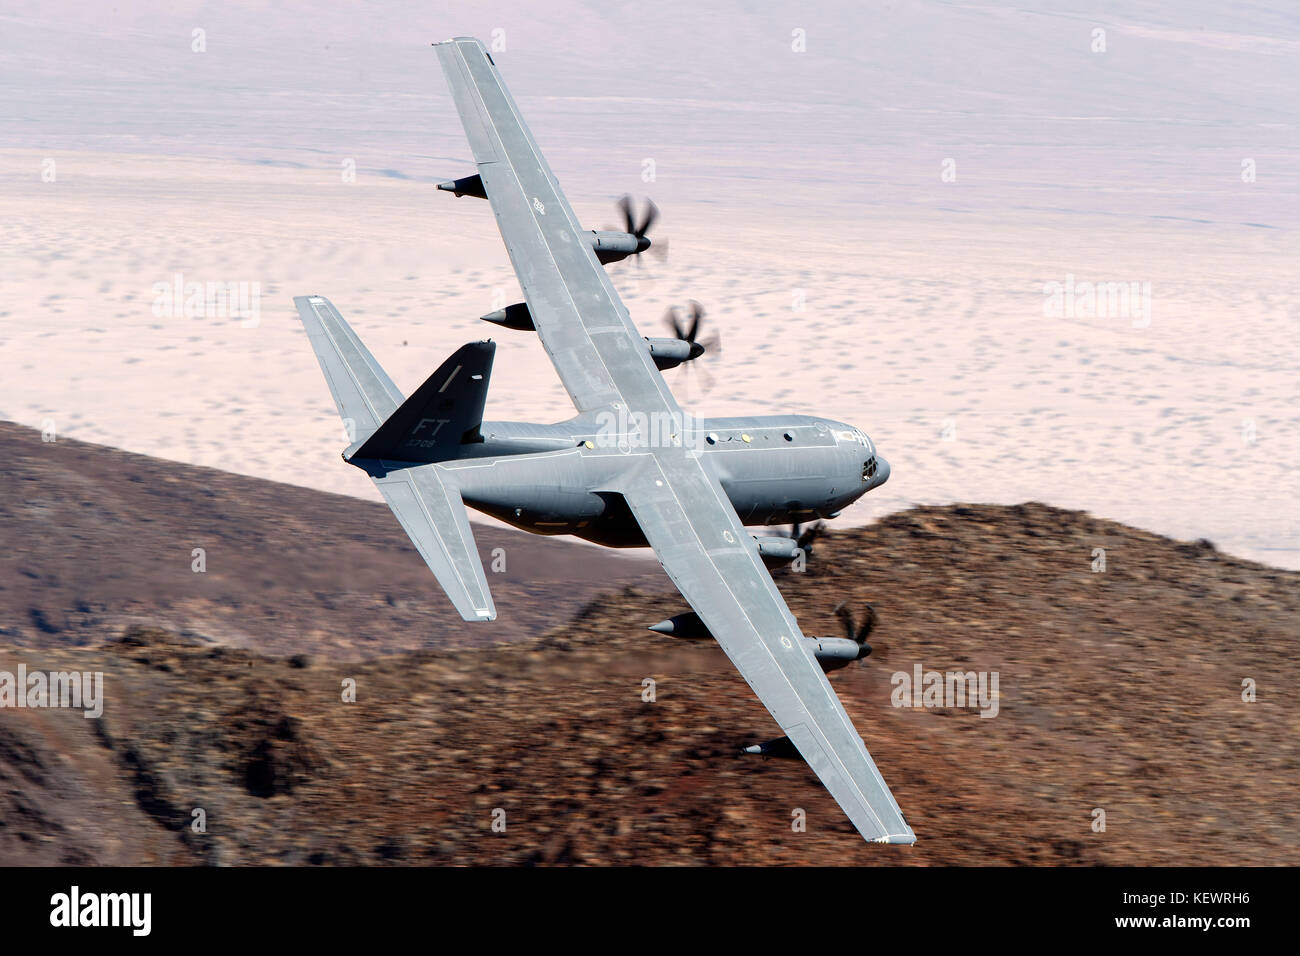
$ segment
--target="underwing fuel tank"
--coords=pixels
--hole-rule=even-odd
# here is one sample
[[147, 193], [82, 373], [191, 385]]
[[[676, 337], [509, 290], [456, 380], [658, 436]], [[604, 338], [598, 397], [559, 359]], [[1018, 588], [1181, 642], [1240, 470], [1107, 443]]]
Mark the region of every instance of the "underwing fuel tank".
[[480, 175], [475, 175], [441, 183], [436, 187], [440, 190], [451, 192], [457, 197], [467, 195], [483, 199], [487, 198], [485, 190]]
[[700, 639], [713, 637], [695, 612], [687, 612], [662, 621], [647, 628], [653, 631], [675, 637], [690, 639]]
[[795, 746], [788, 737], [785, 736], [744, 748], [741, 753], [783, 759], [801, 759], [801, 756]]
[[493, 323], [511, 329], [523, 331], [535, 331], [535, 325], [528, 307], [527, 303], [516, 303], [482, 316], [481, 320]]

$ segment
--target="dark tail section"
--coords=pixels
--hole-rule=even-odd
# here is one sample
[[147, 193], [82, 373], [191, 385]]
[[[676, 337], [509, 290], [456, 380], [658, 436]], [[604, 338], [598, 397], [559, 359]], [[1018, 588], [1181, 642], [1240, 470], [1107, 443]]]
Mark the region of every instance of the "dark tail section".
[[349, 461], [368, 459], [427, 463], [451, 460], [462, 456], [464, 446], [482, 441], [480, 429], [496, 343], [483, 341], [465, 345], [451, 356], [358, 447], [347, 455]]

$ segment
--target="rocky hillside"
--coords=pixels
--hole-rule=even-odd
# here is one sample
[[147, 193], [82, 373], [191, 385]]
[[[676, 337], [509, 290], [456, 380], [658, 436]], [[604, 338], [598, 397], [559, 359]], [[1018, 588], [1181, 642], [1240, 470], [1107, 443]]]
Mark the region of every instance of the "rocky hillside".
[[[806, 633], [837, 633], [833, 608], [843, 600], [860, 615], [869, 601], [878, 613], [873, 656], [831, 677], [920, 840], [912, 848], [866, 845], [802, 763], [741, 756], [740, 747], [776, 735], [770, 718], [715, 646], [655, 635], [643, 627], [683, 608], [676, 597], [632, 587], [595, 601], [572, 622], [533, 639], [460, 650], [420, 650], [340, 664], [334, 655], [283, 657], [186, 639], [159, 629], [105, 630], [81, 647], [3, 646], [0, 668], [103, 670], [106, 703], [98, 721], [70, 711], [0, 710], [0, 863], [344, 863], [1300, 864], [1296, 628], [1300, 575], [1226, 557], [1207, 542], [1179, 543], [1080, 513], [1029, 504], [918, 509], [821, 540], [806, 573], [776, 575]], [[997, 716], [967, 707], [895, 707], [890, 676], [922, 670], [998, 673]], [[239, 623], [269, 647], [284, 645], [274, 619]], [[190, 829], [195, 808], [205, 810], [207, 833]], [[791, 830], [795, 810], [806, 813], [806, 832]], [[356, 702], [341, 700], [347, 681], [355, 681]], [[1243, 701], [1243, 681], [1254, 683], [1255, 700]]]
[[[473, 644], [535, 636], [568, 619], [602, 589], [634, 583], [668, 587], [656, 561], [637, 552], [613, 553], [563, 539], [548, 539], [476, 524], [476, 542], [490, 570], [494, 548], [504, 556], [504, 571], [487, 574], [499, 614], [495, 623], [462, 623], [386, 505], [162, 460], [64, 438], [45, 444], [37, 430], [0, 422], [0, 441], [5, 453], [0, 480], [0, 643], [37, 647], [96, 643], [134, 623], [162, 626], [197, 641], [252, 648], [278, 656], [304, 652], [348, 661], [406, 649]], [[204, 573], [194, 572], [195, 548], [203, 550]]]

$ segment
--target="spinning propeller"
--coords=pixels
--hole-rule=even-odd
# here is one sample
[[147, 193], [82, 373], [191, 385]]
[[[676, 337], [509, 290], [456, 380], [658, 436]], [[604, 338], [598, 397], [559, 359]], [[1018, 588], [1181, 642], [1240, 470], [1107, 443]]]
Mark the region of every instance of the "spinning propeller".
[[845, 629], [845, 637], [857, 643], [860, 648], [858, 660], [862, 660], [871, 654], [872, 648], [866, 641], [879, 620], [873, 605], [867, 604], [864, 619], [859, 627], [853, 614], [847, 607], [847, 602], [842, 602], [835, 607], [834, 612], [840, 619]]
[[798, 547], [802, 549], [806, 555], [811, 555], [815, 541], [824, 533], [826, 526], [825, 521], [818, 521], [802, 530], [799, 522], [792, 523], [790, 537], [796, 540]]
[[[720, 335], [716, 330], [707, 337], [700, 340], [699, 335], [705, 313], [703, 307], [696, 300], [691, 300], [684, 320], [680, 309], [675, 306], [669, 308], [665, 313], [663, 321], [675, 338], [691, 344], [693, 359], [706, 354], [715, 357], [721, 353], [721, 342]], [[700, 377], [705, 390], [712, 388], [714, 381], [713, 376], [702, 366], [695, 370]], [[685, 363], [687, 369], [696, 368], [696, 360]]]
[[649, 230], [659, 216], [659, 209], [650, 199], [646, 199], [643, 214], [638, 224], [634, 215], [633, 202], [631, 195], [625, 195], [619, 200], [618, 205], [622, 213], [624, 231], [637, 238], [637, 248], [634, 254], [640, 266], [639, 255], [648, 249], [652, 249], [661, 261], [667, 256], [668, 247], [667, 240], [662, 240], [657, 244], [652, 243], [648, 236]]

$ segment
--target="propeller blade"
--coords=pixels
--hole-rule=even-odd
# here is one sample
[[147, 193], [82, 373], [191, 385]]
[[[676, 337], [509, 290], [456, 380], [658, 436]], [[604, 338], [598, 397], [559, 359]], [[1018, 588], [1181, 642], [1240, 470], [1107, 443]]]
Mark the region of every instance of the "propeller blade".
[[663, 321], [673, 333], [674, 337], [678, 339], [684, 339], [684, 333], [679, 319], [680, 313], [676, 306], [669, 307], [665, 313]]
[[818, 521], [800, 534], [796, 525], [795, 530], [792, 536], [796, 538], [798, 545], [806, 551], [811, 551], [813, 543], [824, 533], [826, 526], [824, 521]]
[[645, 213], [643, 220], [639, 228], [635, 230], [631, 230], [636, 236], [641, 237], [645, 236], [651, 225], [655, 222], [659, 215], [659, 211], [656, 205], [651, 200], [647, 199]]
[[618, 205], [623, 214], [624, 224], [624, 231], [635, 234], [632, 204], [632, 200], [630, 195], [624, 195], [619, 201]]
[[715, 384], [715, 378], [696, 361], [683, 363], [680, 367], [684, 370], [682, 375], [683, 396], [686, 401], [691, 401], [695, 391], [691, 386], [691, 382], [698, 382], [700, 388], [700, 394], [711, 391]]
[[866, 614], [863, 623], [857, 631], [854, 639], [861, 645], [868, 648], [867, 639], [874, 629], [878, 621], [878, 616], [873, 606], [869, 604], [866, 607]]
[[696, 300], [690, 300], [690, 313], [692, 318], [692, 322], [689, 331], [686, 336], [686, 340], [693, 343], [696, 338], [704, 312], [702, 306]]
[[855, 623], [852, 612], [847, 607], [847, 602], [842, 602], [835, 607], [834, 612], [840, 620], [845, 631], [845, 635], [848, 639], [857, 642], [855, 634], [856, 632]]
[[714, 377], [707, 369], [695, 362], [690, 362], [687, 366], [694, 369], [694, 374], [699, 376], [703, 390], [706, 393], [712, 390], [716, 382]]

